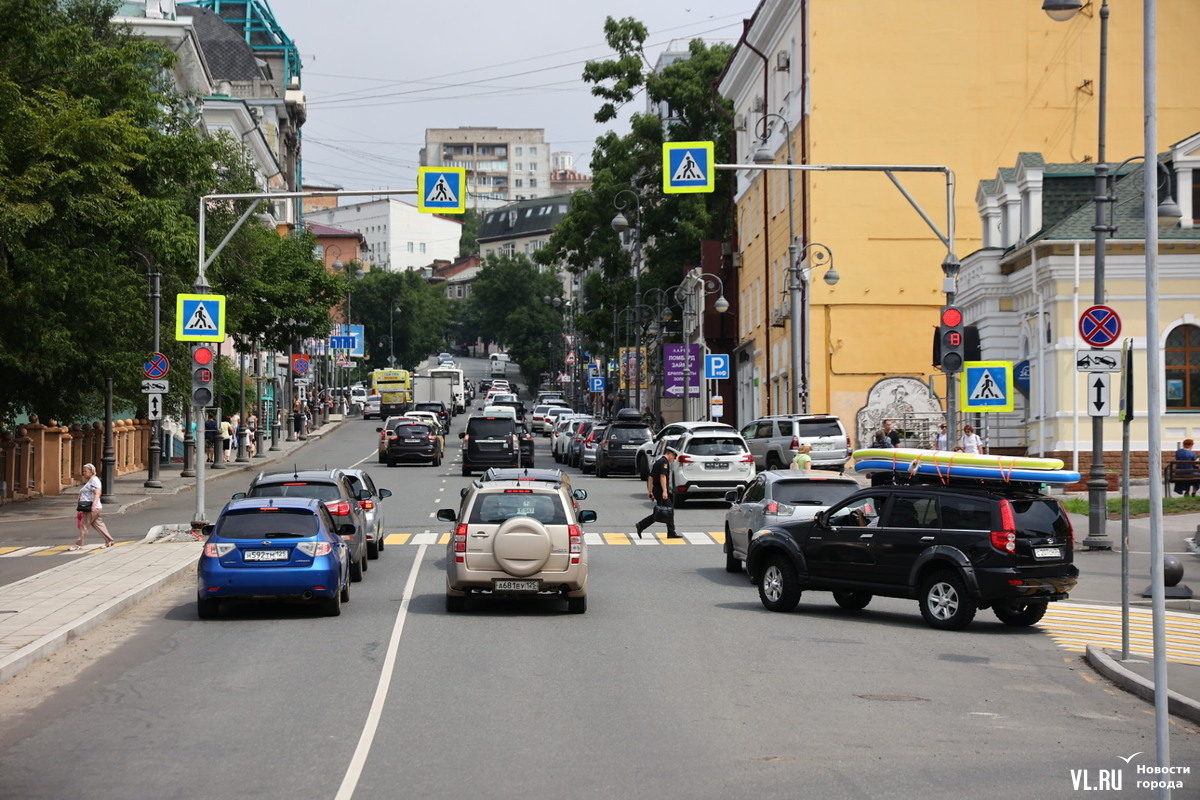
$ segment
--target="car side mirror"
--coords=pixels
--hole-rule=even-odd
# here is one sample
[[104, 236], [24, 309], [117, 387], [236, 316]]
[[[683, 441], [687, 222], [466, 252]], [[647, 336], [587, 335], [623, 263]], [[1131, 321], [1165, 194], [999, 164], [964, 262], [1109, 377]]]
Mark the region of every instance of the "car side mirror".
[[589, 523], [597, 521], [597, 513], [593, 510], [580, 510], [578, 513], [578, 521], [581, 523]]
[[573, 489], [572, 494], [573, 498], [577, 500], [584, 500], [588, 497], [586, 489], [579, 488], [581, 489]]
[[441, 521], [454, 522], [457, 520], [457, 512], [453, 509], [444, 508], [438, 510], [436, 514], [436, 518]]
[[244, 492], [239, 492], [232, 495], [231, 498], [233, 500], [238, 500], [245, 499], [248, 493]]
[[354, 523], [347, 523], [339, 526], [338, 530], [338, 534], [342, 536], [354, 536], [357, 532]]
[[464, 487], [460, 489], [460, 497], [465, 497], [470, 489], [468, 487]]
[[215, 528], [215, 524], [207, 524], [202, 527], [202, 532], [205, 537], [211, 536]]
[[465, 438], [465, 431], [460, 431], [458, 435], [459, 438], [461, 439]]
[[382, 427], [377, 427], [376, 430], [377, 432], [381, 432], [381, 434], [384, 430], [384, 428]]
[[383, 488], [378, 490], [378, 495], [379, 499], [383, 499], [392, 496], [392, 491], [385, 488]]
[[826, 511], [819, 511], [814, 517], [815, 522], [820, 526], [825, 528], [829, 527], [829, 524]]
[[725, 495], [725, 501], [732, 504], [738, 502], [738, 495], [737, 491], [728, 491]]

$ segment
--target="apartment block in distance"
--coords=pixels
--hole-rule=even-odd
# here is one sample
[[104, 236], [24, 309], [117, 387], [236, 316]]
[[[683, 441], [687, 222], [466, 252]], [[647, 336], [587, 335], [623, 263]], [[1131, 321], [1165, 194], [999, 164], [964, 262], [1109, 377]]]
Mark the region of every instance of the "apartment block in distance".
[[545, 142], [544, 129], [516, 129], [489, 127], [461, 127], [450, 129], [426, 129], [426, 145], [420, 152], [420, 165], [465, 168], [466, 172], [469, 207], [482, 209], [494, 208], [513, 201], [545, 197], [554, 193], [551, 187], [552, 158], [550, 145]]

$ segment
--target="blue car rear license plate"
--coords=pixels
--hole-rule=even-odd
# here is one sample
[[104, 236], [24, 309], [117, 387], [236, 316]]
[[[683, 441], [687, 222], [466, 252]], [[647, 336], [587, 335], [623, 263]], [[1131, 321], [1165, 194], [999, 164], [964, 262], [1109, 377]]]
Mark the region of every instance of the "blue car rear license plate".
[[287, 550], [250, 550], [244, 552], [244, 561], [288, 561], [289, 555]]

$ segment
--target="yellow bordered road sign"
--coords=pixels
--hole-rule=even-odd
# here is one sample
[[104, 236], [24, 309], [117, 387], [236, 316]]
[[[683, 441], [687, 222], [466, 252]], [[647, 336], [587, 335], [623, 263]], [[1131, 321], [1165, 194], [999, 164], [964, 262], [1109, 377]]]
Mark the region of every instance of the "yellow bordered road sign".
[[979, 361], [977, 362], [964, 362], [962, 376], [959, 383], [960, 405], [961, 410], [967, 412], [983, 412], [1012, 411], [1014, 407], [1014, 376], [1013, 363], [1009, 361]]
[[420, 167], [418, 173], [418, 211], [428, 213], [466, 213], [466, 169], [449, 167]]
[[714, 144], [710, 141], [703, 142], [664, 142], [663, 147], [663, 193], [704, 193], [713, 192], [715, 188]]
[[181, 294], [177, 294], [176, 341], [213, 342], [223, 342], [225, 338], [225, 295]]

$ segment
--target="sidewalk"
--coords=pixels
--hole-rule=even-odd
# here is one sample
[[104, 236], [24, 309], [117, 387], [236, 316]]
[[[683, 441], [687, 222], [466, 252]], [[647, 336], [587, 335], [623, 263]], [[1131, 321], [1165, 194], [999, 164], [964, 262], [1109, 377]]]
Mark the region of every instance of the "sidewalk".
[[[125, 541], [112, 548], [102, 548], [95, 541], [65, 563], [0, 587], [0, 683], [53, 653], [73, 639], [107, 621], [183, 573], [194, 570], [200, 551], [199, 542], [159, 541], [160, 526], [153, 527], [138, 541]], [[161, 489], [145, 489], [146, 471], [117, 477], [111, 493], [114, 499], [104, 504], [104, 517], [112, 519], [157, 502], [157, 498], [194, 491], [196, 479], [179, 477], [180, 465], [172, 465], [160, 473]], [[53, 519], [74, 520], [76, 492], [70, 491], [62, 495], [0, 506], [0, 529], [19, 524]], [[238, 471], [259, 471], [286, 459], [320, 437], [337, 429], [344, 418], [331, 414], [330, 421], [297, 442], [280, 442], [280, 450], [266, 450], [264, 457], [226, 464], [223, 470], [205, 469], [205, 483]], [[189, 519], [171, 520], [185, 526]]]

